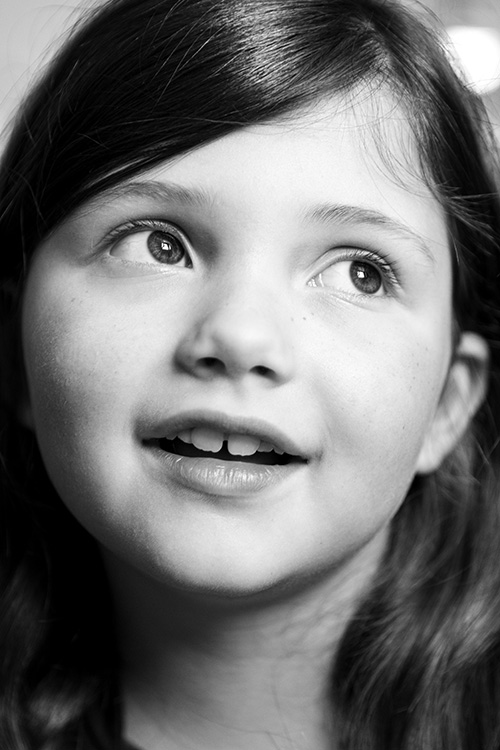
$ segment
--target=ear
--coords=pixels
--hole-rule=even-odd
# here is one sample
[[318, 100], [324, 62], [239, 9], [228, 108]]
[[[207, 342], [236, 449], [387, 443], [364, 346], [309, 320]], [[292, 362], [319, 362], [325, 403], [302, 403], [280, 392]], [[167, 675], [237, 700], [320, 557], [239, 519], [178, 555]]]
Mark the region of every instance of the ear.
[[439, 467], [443, 460], [453, 449], [467, 429], [485, 396], [487, 386], [489, 353], [487, 344], [482, 338], [470, 331], [462, 334], [454, 355], [435, 415], [424, 442], [417, 461], [417, 473], [426, 474], [434, 471]]

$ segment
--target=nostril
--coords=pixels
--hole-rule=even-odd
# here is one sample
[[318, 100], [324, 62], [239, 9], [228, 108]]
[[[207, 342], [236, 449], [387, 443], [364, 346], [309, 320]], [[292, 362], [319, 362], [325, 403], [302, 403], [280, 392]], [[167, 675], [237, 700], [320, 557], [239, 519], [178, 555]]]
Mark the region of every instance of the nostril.
[[[202, 371], [208, 374], [222, 374], [226, 372], [231, 373], [233, 369], [231, 363], [227, 364], [223, 360], [216, 357], [199, 357], [197, 364], [200, 372]], [[267, 366], [261, 365], [256, 365], [249, 370], [258, 376], [267, 378], [273, 375], [273, 370]], [[234, 368], [236, 370], [241, 368]]]
[[265, 366], [259, 365], [261, 366], [256, 366], [251, 370], [256, 374], [265, 377], [269, 377], [272, 373], [271, 369]]
[[198, 360], [198, 364], [202, 369], [207, 370], [214, 373], [220, 373], [225, 370], [225, 366], [223, 362], [219, 359], [215, 357], [203, 357]]

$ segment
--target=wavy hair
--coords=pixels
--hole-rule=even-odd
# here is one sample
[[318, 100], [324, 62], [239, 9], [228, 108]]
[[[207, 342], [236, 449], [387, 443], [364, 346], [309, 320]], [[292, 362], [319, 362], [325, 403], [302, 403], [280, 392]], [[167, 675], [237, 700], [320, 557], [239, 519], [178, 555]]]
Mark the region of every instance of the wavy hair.
[[104, 189], [176, 155], [192, 150], [236, 129], [291, 114], [328, 96], [347, 95], [363, 86], [392, 92], [408, 119], [418, 148], [421, 172], [446, 213], [454, 265], [454, 311], [457, 330], [474, 331], [487, 341], [492, 358], [487, 398], [460, 443], [435, 474], [417, 477], [392, 526], [390, 542], [372, 588], [349, 624], [332, 667], [331, 699], [344, 750], [497, 750], [500, 745], [500, 565], [498, 561], [500, 544], [500, 214], [495, 147], [480, 100], [458, 79], [433, 33], [413, 14], [391, 0], [110, 0], [78, 21], [69, 38], [23, 102], [14, 121], [0, 168], [1, 327], [2, 345], [0, 464], [2, 499], [0, 505], [0, 745], [17, 750], [117, 749], [120, 745], [120, 712], [112, 613], [104, 574], [95, 544], [64, 507], [46, 475], [33, 434], [22, 425], [23, 370], [19, 328], [23, 284], [32, 251], [72, 210]]

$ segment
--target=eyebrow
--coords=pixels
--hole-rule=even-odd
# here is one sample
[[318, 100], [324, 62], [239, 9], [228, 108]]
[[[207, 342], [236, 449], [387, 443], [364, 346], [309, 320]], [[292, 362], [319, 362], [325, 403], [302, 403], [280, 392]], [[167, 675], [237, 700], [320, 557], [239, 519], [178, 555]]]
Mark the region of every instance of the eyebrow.
[[378, 227], [397, 238], [410, 241], [415, 245], [417, 250], [421, 252], [428, 261], [435, 262], [435, 257], [423, 236], [418, 233], [406, 224], [402, 223], [380, 211], [360, 206], [345, 204], [323, 204], [308, 210], [304, 213], [304, 218], [325, 223], [334, 223], [338, 226], [354, 227], [362, 225]]
[[133, 181], [119, 184], [103, 191], [101, 196], [108, 200], [118, 199], [124, 197], [131, 197], [151, 199], [163, 203], [181, 203], [185, 205], [200, 208], [214, 203], [214, 197], [207, 191], [201, 188], [186, 188], [173, 183], [165, 183], [161, 181], [149, 180], [147, 181]]

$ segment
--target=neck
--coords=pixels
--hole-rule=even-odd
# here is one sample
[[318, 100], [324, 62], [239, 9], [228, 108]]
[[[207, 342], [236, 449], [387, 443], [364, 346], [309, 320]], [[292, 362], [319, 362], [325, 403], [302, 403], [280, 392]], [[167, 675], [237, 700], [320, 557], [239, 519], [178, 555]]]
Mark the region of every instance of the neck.
[[114, 597], [123, 662], [123, 687], [125, 706], [125, 735], [129, 742], [145, 750], [226, 750], [277, 750], [331, 750], [334, 739], [330, 678], [335, 652], [355, 607], [368, 582], [366, 568], [323, 579], [299, 590], [273, 598], [223, 600], [216, 597], [202, 597], [169, 588], [127, 566], [109, 553], [104, 553]]

